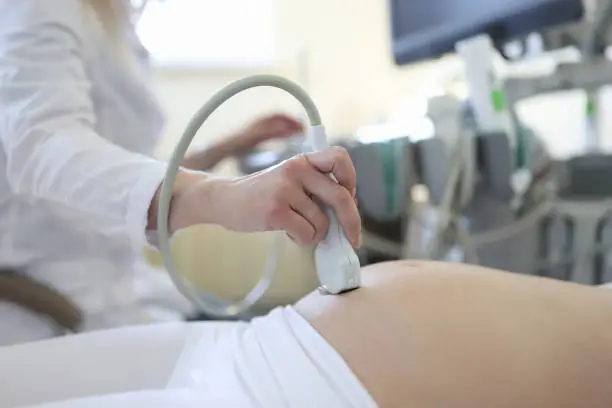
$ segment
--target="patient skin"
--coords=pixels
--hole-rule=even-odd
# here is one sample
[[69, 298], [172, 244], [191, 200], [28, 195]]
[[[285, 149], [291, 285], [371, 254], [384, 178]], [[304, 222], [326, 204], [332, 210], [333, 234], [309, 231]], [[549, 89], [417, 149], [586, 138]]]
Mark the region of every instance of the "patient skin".
[[370, 266], [363, 269], [363, 288], [341, 296], [327, 296], [314, 293], [297, 303], [296, 308], [345, 360], [381, 408], [427, 408], [434, 407], [473, 408], [612, 407], [612, 291], [464, 265], [430, 262], [398, 262]]

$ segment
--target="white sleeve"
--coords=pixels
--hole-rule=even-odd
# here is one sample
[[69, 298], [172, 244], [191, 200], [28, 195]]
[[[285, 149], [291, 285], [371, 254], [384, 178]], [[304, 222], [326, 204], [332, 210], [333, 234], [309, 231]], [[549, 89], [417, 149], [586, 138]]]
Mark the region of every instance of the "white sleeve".
[[0, 137], [7, 161], [7, 178], [14, 192], [29, 198], [46, 200], [70, 210], [72, 220], [102, 233], [129, 238], [137, 246], [146, 242], [145, 229], [150, 202], [163, 178], [166, 165], [149, 157], [129, 152], [100, 137], [95, 130], [95, 120], [90, 93], [90, 86], [83, 62], [83, 15], [79, 0], [0, 0]]

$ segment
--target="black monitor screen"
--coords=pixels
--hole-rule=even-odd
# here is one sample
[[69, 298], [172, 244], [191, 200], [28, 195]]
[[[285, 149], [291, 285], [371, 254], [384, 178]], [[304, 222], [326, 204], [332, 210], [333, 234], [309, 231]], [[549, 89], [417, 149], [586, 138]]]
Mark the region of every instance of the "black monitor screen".
[[578, 20], [583, 16], [583, 0], [390, 0], [390, 11], [394, 57], [397, 64], [404, 64], [424, 59], [435, 58], [453, 51], [456, 42], [480, 34], [489, 34], [496, 45], [500, 45], [514, 38], [555, 25]]

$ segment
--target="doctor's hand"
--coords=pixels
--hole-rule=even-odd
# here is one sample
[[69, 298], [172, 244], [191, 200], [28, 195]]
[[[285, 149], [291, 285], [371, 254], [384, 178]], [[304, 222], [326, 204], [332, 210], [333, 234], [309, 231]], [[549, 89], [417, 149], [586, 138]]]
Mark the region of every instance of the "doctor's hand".
[[224, 138], [202, 150], [191, 154], [187, 157], [183, 163], [184, 167], [195, 170], [204, 171], [209, 171], [221, 161], [228, 157], [240, 155], [253, 149], [260, 144], [272, 140], [285, 139], [302, 132], [303, 128], [302, 124], [289, 116], [282, 114], [274, 114], [254, 121], [241, 131]]
[[[279, 230], [287, 233], [299, 245], [312, 245], [323, 239], [327, 231], [329, 219], [318, 203], [328, 205], [335, 213], [348, 239], [355, 248], [361, 246], [361, 221], [356, 202], [356, 176], [353, 164], [347, 152], [343, 149], [334, 147], [323, 151], [297, 156], [269, 169], [252, 175], [231, 179], [208, 176], [187, 175], [182, 179], [195, 181], [179, 182], [172, 206], [170, 224], [172, 229], [180, 229], [191, 225], [210, 223], [220, 225], [231, 230], [243, 232], [253, 232]], [[333, 175], [338, 182], [333, 181], [328, 175]]]
[[275, 114], [257, 120], [246, 127], [243, 131], [238, 133], [235, 137], [242, 142], [241, 145], [244, 150], [249, 150], [264, 142], [271, 140], [287, 138], [302, 132], [303, 128], [302, 124], [298, 121], [289, 116], [282, 114]]

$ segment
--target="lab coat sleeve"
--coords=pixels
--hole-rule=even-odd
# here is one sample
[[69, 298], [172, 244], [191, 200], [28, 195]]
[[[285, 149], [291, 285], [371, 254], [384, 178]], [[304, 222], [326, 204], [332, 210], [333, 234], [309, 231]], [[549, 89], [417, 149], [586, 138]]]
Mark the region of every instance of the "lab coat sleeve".
[[[95, 228], [99, 232], [130, 239], [133, 244], [140, 246], [146, 242], [145, 228], [149, 204], [164, 176], [166, 164], [145, 156], [124, 150], [99, 136], [95, 130], [96, 121], [90, 95], [91, 88], [83, 61], [85, 46], [82, 33], [83, 15], [78, 0], [0, 0], [0, 139], [6, 155], [8, 181], [14, 192], [32, 200], [45, 200], [70, 215], [70, 222], [76, 222], [87, 228]], [[129, 134], [117, 136], [129, 138]]]

